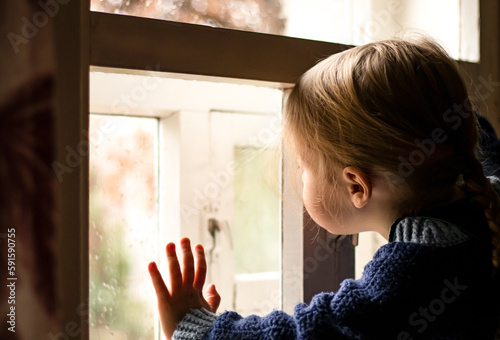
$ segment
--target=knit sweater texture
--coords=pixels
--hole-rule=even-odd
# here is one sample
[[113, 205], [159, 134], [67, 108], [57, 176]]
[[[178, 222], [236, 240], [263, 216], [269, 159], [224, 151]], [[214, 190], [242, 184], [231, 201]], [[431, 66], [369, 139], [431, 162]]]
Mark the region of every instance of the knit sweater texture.
[[[336, 293], [326, 292], [316, 295], [309, 304], [297, 304], [293, 316], [280, 311], [274, 311], [265, 317], [251, 316], [244, 318], [237, 313], [228, 311], [217, 315], [203, 309], [194, 310], [183, 318], [174, 334], [174, 340], [274, 339], [494, 339], [499, 322], [500, 306], [500, 280], [493, 273], [490, 233], [482, 206], [472, 199], [463, 199], [448, 206], [432, 210], [420, 216], [411, 216], [398, 219], [391, 227], [388, 244], [381, 247], [364, 269], [362, 276], [359, 280], [346, 279]], [[496, 190], [500, 190], [500, 181], [496, 178], [490, 178]]]

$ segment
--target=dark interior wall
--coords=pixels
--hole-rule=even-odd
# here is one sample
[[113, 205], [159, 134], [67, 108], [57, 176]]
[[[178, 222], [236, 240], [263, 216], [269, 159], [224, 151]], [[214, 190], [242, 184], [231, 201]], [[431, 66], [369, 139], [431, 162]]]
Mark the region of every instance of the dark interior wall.
[[500, 2], [496, 0], [480, 0], [480, 61], [477, 70], [477, 74], [474, 75], [476, 97], [479, 99], [478, 103], [481, 114], [487, 117], [495, 128], [497, 135], [500, 134], [500, 20]]

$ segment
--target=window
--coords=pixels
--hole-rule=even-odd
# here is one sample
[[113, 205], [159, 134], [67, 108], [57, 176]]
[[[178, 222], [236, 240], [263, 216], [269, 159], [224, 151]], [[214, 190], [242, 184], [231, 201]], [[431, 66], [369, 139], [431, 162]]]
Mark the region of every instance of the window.
[[90, 114], [90, 142], [89, 248], [89, 296], [90, 339], [112, 339], [154, 339], [155, 294], [150, 289], [150, 283], [144, 269], [148, 262], [157, 257], [158, 251], [158, 218], [156, 157], [158, 145], [158, 123], [157, 119], [116, 116], [107, 116]]
[[[277, 307], [292, 313], [294, 305], [323, 287], [306, 287], [302, 262], [308, 249], [303, 249], [302, 206], [293, 188], [280, 187], [282, 181], [273, 179], [259, 183], [254, 173], [269, 162], [266, 152], [255, 151], [272, 141], [278, 129], [283, 93], [307, 69], [317, 61], [317, 55], [329, 55], [348, 47], [333, 44], [292, 39], [246, 32], [220, 30], [208, 31], [203, 27], [130, 17], [93, 13], [90, 91], [90, 112], [108, 115], [124, 115], [155, 118], [158, 122], [158, 255], [161, 259], [163, 247], [167, 241], [178, 240], [182, 234], [204, 244], [212, 262], [209, 280], [214, 281], [226, 296], [220, 308], [235, 309], [245, 314], [253, 313], [264, 314]], [[320, 281], [328, 289], [335, 289], [341, 277], [353, 276], [353, 265], [346, 264], [345, 271], [330, 279], [321, 278], [321, 272], [328, 270], [333, 262], [320, 261], [307, 275], [309, 284]], [[221, 189], [222, 171], [228, 171], [227, 162], [222, 156], [234, 160], [233, 185]], [[273, 260], [249, 261], [245, 253], [250, 248], [254, 253], [257, 247], [251, 240], [257, 240], [261, 247], [258, 251]], [[106, 315], [115, 323], [113, 334], [133, 334], [134, 330], [122, 328], [111, 312]], [[261, 216], [253, 221], [262, 225], [250, 229], [241, 226], [256, 210]], [[100, 298], [94, 290], [90, 297], [91, 321], [97, 312], [91, 307], [99, 305], [92, 300]], [[237, 294], [249, 286], [255, 295]], [[138, 321], [148, 333], [153, 328], [145, 322]], [[104, 321], [98, 327], [110, 328], [110, 322]], [[306, 248], [316, 247], [315, 242], [305, 242]], [[263, 230], [267, 233], [264, 243], [260, 234]], [[250, 196], [247, 192], [249, 185], [255, 190]], [[168, 46], [169, 54], [157, 47]], [[283, 174], [289, 174], [285, 160]], [[260, 204], [250, 207], [250, 199]], [[124, 292], [133, 288], [123, 285]], [[280, 163], [274, 163], [279, 173]], [[247, 233], [238, 235], [238, 229]], [[284, 199], [279, 199], [282, 190]]]
[[155, 297], [146, 268], [150, 260], [157, 260], [166, 273], [163, 249], [168, 241], [178, 241], [181, 236], [189, 236], [193, 243], [203, 243], [206, 249], [208, 268], [208, 281], [215, 283], [222, 297], [221, 310], [235, 310], [243, 314], [266, 314], [281, 306], [280, 162], [273, 149], [280, 126], [282, 91], [267, 87], [118, 73], [97, 68], [90, 75], [90, 112], [90, 136], [93, 141], [90, 158], [90, 339], [111, 335], [139, 339], [151, 339], [155, 329]]

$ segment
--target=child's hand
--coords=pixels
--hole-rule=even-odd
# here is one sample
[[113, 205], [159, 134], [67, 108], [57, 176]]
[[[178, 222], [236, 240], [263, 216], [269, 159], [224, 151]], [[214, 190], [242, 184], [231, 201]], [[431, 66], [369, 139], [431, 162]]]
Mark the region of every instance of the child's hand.
[[166, 247], [166, 253], [170, 277], [170, 289], [167, 288], [157, 267], [155, 262], [151, 262], [148, 267], [155, 289], [158, 301], [159, 313], [163, 331], [167, 339], [171, 339], [177, 325], [181, 320], [190, 310], [204, 308], [215, 313], [220, 303], [220, 297], [213, 284], [209, 286], [206, 292], [206, 300], [203, 295], [202, 291], [206, 276], [207, 268], [203, 246], [199, 245], [195, 246], [196, 262], [196, 269], [195, 266], [189, 238], [183, 238], [180, 243], [183, 257], [182, 273], [177, 257], [174, 243], [169, 243]]

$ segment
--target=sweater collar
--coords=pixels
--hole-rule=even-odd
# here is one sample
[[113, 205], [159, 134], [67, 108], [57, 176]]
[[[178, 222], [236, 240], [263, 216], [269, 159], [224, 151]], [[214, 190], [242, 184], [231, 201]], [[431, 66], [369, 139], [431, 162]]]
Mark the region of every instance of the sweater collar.
[[407, 242], [439, 246], [452, 246], [473, 238], [489, 244], [490, 237], [490, 233], [484, 213], [483, 207], [475, 200], [468, 198], [464, 198], [446, 206], [437, 208], [423, 212], [417, 215], [401, 217], [393, 223], [390, 229], [389, 238], [389, 242]]

